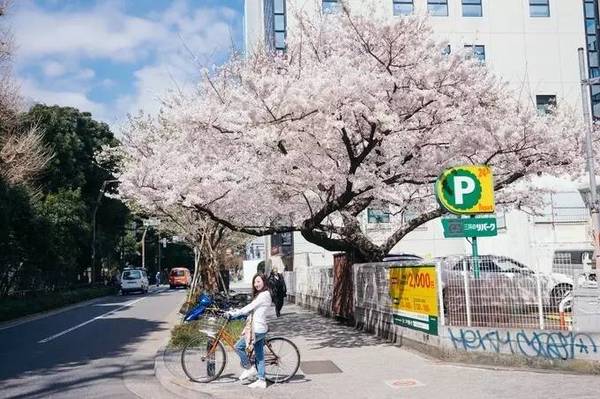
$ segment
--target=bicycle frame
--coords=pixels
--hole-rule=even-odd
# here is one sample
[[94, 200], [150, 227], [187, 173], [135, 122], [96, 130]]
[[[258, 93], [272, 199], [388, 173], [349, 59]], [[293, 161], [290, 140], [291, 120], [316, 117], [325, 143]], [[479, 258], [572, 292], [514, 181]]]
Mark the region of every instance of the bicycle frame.
[[[207, 352], [207, 355], [211, 355], [216, 349], [218, 342], [224, 343], [234, 350], [235, 350], [235, 345], [239, 338], [234, 337], [225, 329], [229, 323], [228, 319], [219, 330], [215, 336], [213, 337], [214, 339], [210, 348]], [[265, 347], [269, 351], [265, 350], [265, 363], [270, 362], [270, 363], [277, 362], [278, 356], [274, 352], [268, 342], [266, 334], [264, 338], [265, 342]], [[248, 353], [248, 358], [252, 359], [254, 355], [254, 348]]]

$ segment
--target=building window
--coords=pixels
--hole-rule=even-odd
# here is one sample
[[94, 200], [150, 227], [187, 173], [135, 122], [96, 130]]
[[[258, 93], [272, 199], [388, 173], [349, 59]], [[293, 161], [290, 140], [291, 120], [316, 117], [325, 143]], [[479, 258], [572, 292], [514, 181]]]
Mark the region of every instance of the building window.
[[462, 0], [462, 4], [463, 14], [464, 17], [482, 17], [482, 0]]
[[531, 17], [550, 17], [549, 0], [529, 0], [529, 4], [530, 14]]
[[551, 108], [556, 106], [556, 96], [554, 95], [536, 95], [536, 105], [538, 110], [540, 114], [548, 114], [551, 112]]
[[472, 56], [479, 60], [482, 63], [484, 63], [486, 58], [485, 53], [485, 46], [483, 45], [464, 45], [465, 49], [468, 50], [472, 51]]
[[390, 215], [389, 211], [381, 209], [369, 208], [368, 207], [367, 214], [368, 224], [389, 223], [390, 223]]
[[413, 0], [393, 0], [393, 14], [396, 16], [409, 15], [413, 13], [414, 11], [414, 7]]
[[286, 15], [286, 4], [285, 0], [265, 0], [263, 4], [264, 10], [265, 41], [268, 48], [274, 52], [284, 52], [286, 48], [286, 30], [287, 26]]
[[544, 199], [544, 204], [542, 208], [537, 210], [537, 214], [534, 218], [534, 223], [580, 223], [589, 221], [589, 212], [580, 193], [578, 192], [557, 192], [546, 195]]
[[322, 12], [325, 14], [333, 14], [337, 13], [342, 10], [341, 9], [341, 3], [337, 0], [323, 0], [322, 3]]
[[275, 50], [285, 51], [286, 47], [286, 13], [285, 0], [274, 0], [273, 18], [274, 34], [274, 46]]
[[448, 4], [447, 0], [428, 0], [427, 4], [428, 10], [429, 15], [434, 16], [448, 16]]
[[[600, 77], [600, 67], [598, 47], [598, 17], [597, 0], [584, 0], [583, 2], [585, 22], [585, 26], [587, 50], [588, 72], [590, 78]], [[600, 119], [600, 85], [592, 85], [591, 90], [592, 108], [592, 112], [594, 119]]]

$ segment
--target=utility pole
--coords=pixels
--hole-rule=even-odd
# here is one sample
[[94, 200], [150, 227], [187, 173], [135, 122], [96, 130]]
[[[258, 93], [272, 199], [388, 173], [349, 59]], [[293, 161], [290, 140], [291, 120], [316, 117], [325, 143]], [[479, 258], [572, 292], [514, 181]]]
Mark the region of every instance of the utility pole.
[[[590, 86], [596, 83], [600, 83], [600, 78], [588, 79], [586, 71], [584, 55], [584, 49], [579, 47], [578, 52], [581, 83], [583, 112], [585, 127], [585, 137], [586, 157], [589, 181], [590, 191], [589, 203], [593, 235], [594, 257], [594, 262], [596, 269], [596, 276], [598, 281], [600, 264], [600, 208], [598, 200], [594, 161], [594, 153], [592, 143], [592, 129], [593, 127], [591, 113], [591, 103], [589, 98]], [[600, 290], [600, 284], [598, 286]]]
[[105, 180], [102, 184], [101, 188], [98, 194], [97, 200], [94, 207], [92, 214], [92, 232], [91, 255], [91, 270], [92, 275], [91, 277], [93, 283], [96, 279], [96, 264], [95, 260], [96, 254], [96, 217], [99, 206], [104, 195], [108, 184], [118, 182], [118, 180]]

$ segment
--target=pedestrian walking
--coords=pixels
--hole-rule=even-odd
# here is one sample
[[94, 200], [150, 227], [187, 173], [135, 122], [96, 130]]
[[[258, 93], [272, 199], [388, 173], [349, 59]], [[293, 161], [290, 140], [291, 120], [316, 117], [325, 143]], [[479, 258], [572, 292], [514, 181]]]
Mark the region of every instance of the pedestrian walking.
[[278, 318], [281, 314], [281, 310], [283, 306], [284, 300], [287, 294], [287, 290], [284, 278], [282, 274], [278, 272], [277, 268], [273, 268], [268, 279], [269, 286], [273, 297], [273, 301], [275, 305], [276, 315]]
[[[257, 376], [257, 380], [249, 385], [250, 388], [266, 388], [265, 371], [264, 346], [264, 342], [268, 327], [266, 316], [272, 302], [267, 280], [262, 274], [256, 274], [252, 280], [252, 293], [253, 299], [251, 303], [241, 309], [227, 312], [229, 317], [237, 317], [250, 314], [241, 337], [235, 345], [236, 352], [240, 358], [244, 370], [238, 380], [243, 381]], [[255, 358], [255, 368], [250, 362], [248, 356], [248, 352], [253, 348]]]
[[157, 271], [155, 278], [156, 278], [156, 286], [159, 287], [160, 283], [160, 279], [161, 275], [160, 271]]

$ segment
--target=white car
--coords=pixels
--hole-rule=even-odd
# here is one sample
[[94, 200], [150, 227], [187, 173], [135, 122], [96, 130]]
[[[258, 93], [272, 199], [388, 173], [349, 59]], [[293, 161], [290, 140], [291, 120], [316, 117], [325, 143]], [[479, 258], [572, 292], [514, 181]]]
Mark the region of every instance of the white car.
[[121, 279], [121, 292], [124, 296], [130, 292], [132, 292], [139, 291], [137, 292], [147, 293], [149, 285], [147, 274], [145, 270], [141, 269], [135, 269], [127, 268], [122, 272]]

